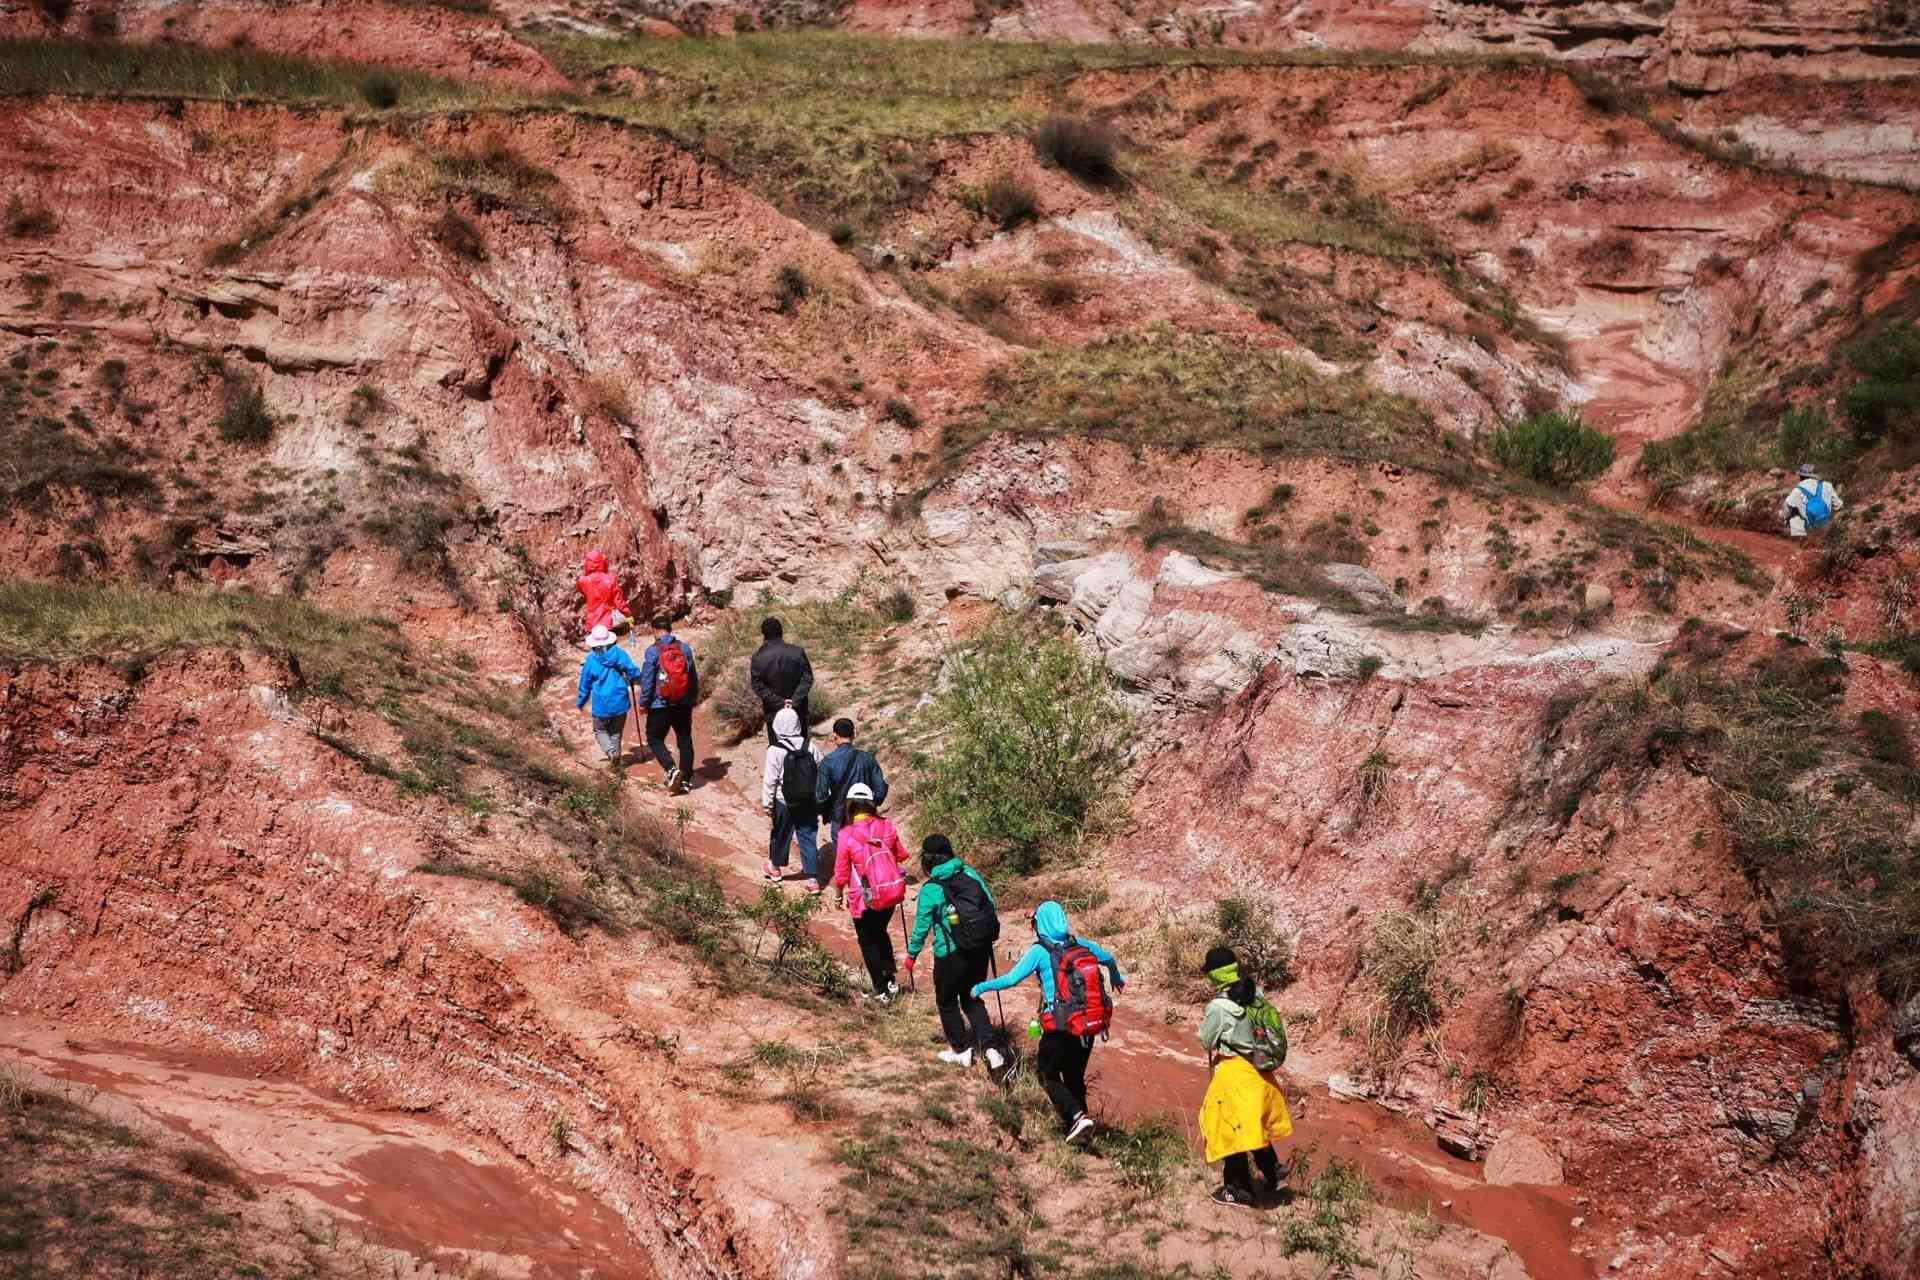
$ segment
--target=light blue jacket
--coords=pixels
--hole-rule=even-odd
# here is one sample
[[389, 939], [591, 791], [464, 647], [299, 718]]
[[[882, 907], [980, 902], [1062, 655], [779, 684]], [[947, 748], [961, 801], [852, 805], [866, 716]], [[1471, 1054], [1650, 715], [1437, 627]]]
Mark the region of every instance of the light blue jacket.
[[1044, 1006], [1054, 1005], [1056, 998], [1053, 967], [1049, 945], [1056, 948], [1073, 941], [1087, 948], [1110, 973], [1116, 992], [1124, 987], [1124, 979], [1115, 957], [1097, 944], [1085, 938], [1075, 938], [1070, 931], [1065, 910], [1056, 902], [1050, 900], [1040, 904], [1035, 915], [1036, 930], [1041, 940], [1031, 945], [1018, 963], [1005, 974], [995, 979], [977, 984], [972, 989], [972, 995], [977, 998], [984, 993], [1013, 987], [1038, 972]]
[[580, 672], [576, 706], [586, 706], [591, 698], [591, 714], [603, 718], [626, 713], [630, 709], [629, 681], [640, 679], [641, 672], [628, 655], [615, 644], [588, 651]]

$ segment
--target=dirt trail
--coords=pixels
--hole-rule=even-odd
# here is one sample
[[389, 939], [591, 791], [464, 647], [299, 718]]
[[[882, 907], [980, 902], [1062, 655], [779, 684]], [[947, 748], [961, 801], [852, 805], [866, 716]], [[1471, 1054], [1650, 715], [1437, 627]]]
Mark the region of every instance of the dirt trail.
[[1642, 451], [1650, 443], [1677, 435], [1698, 413], [1701, 401], [1693, 378], [1642, 353], [1635, 345], [1643, 326], [1630, 322], [1606, 326], [1593, 339], [1575, 343], [1575, 356], [1584, 381], [1596, 391], [1582, 409], [1588, 423], [1615, 436], [1616, 462], [1590, 493], [1603, 506], [1681, 526], [1700, 538], [1742, 553], [1778, 580], [1786, 576], [1797, 557], [1797, 547], [1786, 538], [1760, 531], [1703, 523], [1665, 508], [1656, 508], [1634, 479]]
[[47, 1075], [116, 1094], [178, 1131], [219, 1147], [257, 1188], [288, 1193], [330, 1216], [353, 1221], [355, 1231], [376, 1242], [423, 1258], [480, 1264], [501, 1275], [568, 1280], [584, 1273], [638, 1277], [647, 1271], [619, 1217], [592, 1197], [580, 1195], [490, 1151], [454, 1127], [422, 1115], [369, 1111], [345, 1097], [282, 1080], [262, 1078], [238, 1060], [110, 1041], [75, 1041], [52, 1021], [0, 1018], [0, 1044]]
[[[1319, 1086], [1298, 1092], [1293, 1146], [1309, 1145], [1363, 1167], [1390, 1206], [1431, 1211], [1436, 1219], [1506, 1241], [1533, 1280], [1581, 1280], [1596, 1274], [1591, 1261], [1574, 1252], [1575, 1189], [1488, 1185], [1479, 1166], [1441, 1153], [1431, 1133], [1416, 1122], [1372, 1104], [1341, 1101]], [[695, 717], [696, 783], [685, 796], [669, 797], [659, 786], [659, 772], [629, 729], [627, 804], [669, 817], [681, 805], [692, 811], [686, 836], [688, 853], [710, 866], [731, 892], [758, 896], [768, 828], [757, 804], [762, 747], [758, 736], [734, 747], [717, 747], [705, 707]], [[1166, 1026], [1161, 1004], [1120, 997], [1121, 1024], [1094, 1056], [1089, 1080], [1096, 1110], [1112, 1122], [1125, 1123], [1147, 1116], [1169, 1115], [1193, 1136], [1198, 1105], [1208, 1080], [1208, 1065], [1193, 1039], [1193, 1017]], [[849, 918], [827, 900], [813, 932], [837, 956], [858, 968], [860, 958]], [[558, 717], [575, 716], [571, 739], [582, 760], [598, 759], [585, 724], [571, 708], [568, 682], [552, 680], [542, 694]], [[1030, 988], [1007, 993], [1003, 1005], [1010, 1032], [1018, 1038], [1034, 1003]], [[1025, 942], [1011, 919], [996, 956], [1002, 972], [1017, 960]], [[931, 1014], [930, 975], [912, 998]], [[797, 853], [785, 890], [799, 893]], [[823, 852], [823, 881], [830, 869]], [[916, 834], [902, 833], [912, 847]], [[1130, 1004], [1141, 1012], [1126, 1018]]]

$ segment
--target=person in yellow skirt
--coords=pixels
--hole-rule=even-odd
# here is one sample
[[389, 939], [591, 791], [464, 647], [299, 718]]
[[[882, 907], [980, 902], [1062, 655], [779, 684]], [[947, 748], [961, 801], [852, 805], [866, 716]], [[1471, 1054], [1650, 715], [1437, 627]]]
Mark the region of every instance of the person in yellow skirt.
[[1264, 1179], [1268, 1196], [1278, 1199], [1285, 1176], [1271, 1143], [1291, 1136], [1292, 1124], [1282, 1091], [1272, 1075], [1286, 1057], [1285, 1027], [1277, 1010], [1260, 997], [1254, 979], [1241, 976], [1234, 950], [1219, 945], [1208, 951], [1204, 965], [1218, 992], [1206, 1007], [1198, 1038], [1208, 1052], [1213, 1074], [1199, 1112], [1199, 1127], [1206, 1144], [1206, 1161], [1223, 1161], [1223, 1185], [1211, 1195], [1216, 1204], [1257, 1209], [1262, 1204], [1249, 1165], [1249, 1154]]

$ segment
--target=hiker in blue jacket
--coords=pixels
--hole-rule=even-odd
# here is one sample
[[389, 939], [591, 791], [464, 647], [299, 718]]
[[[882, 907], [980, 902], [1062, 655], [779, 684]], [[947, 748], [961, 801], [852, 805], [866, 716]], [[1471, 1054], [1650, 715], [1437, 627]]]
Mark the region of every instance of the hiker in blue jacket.
[[[1010, 988], [1037, 974], [1041, 989], [1043, 1009], [1051, 1012], [1056, 1003], [1054, 955], [1073, 943], [1086, 948], [1109, 973], [1116, 993], [1126, 984], [1115, 957], [1093, 941], [1072, 935], [1065, 910], [1051, 899], [1040, 904], [1032, 918], [1037, 938], [1013, 968], [998, 978], [976, 984], [971, 990], [974, 996]], [[1085, 1075], [1095, 1036], [1077, 1035], [1062, 1028], [1043, 1031], [1036, 1055], [1037, 1072], [1071, 1144], [1090, 1137], [1095, 1123], [1087, 1113]]]
[[1818, 470], [1812, 463], [1803, 463], [1798, 470], [1798, 482], [1783, 499], [1780, 509], [1780, 517], [1786, 524], [1789, 537], [1797, 539], [1827, 531], [1844, 503], [1834, 486], [1819, 477]]
[[871, 753], [854, 747], [855, 725], [850, 718], [842, 717], [834, 722], [832, 729], [836, 745], [822, 760], [818, 768], [815, 799], [818, 811], [825, 816], [831, 827], [831, 839], [828, 847], [837, 849], [839, 836], [846, 823], [844, 808], [848, 792], [854, 784], [865, 783], [871, 791], [876, 810], [885, 802], [889, 787], [877, 759]]
[[605, 625], [595, 626], [587, 640], [588, 652], [579, 676], [576, 706], [587, 711], [591, 718], [596, 742], [607, 758], [617, 778], [623, 776], [621, 753], [625, 721], [631, 705], [629, 682], [640, 678], [642, 673], [627, 654], [619, 648], [615, 636]]

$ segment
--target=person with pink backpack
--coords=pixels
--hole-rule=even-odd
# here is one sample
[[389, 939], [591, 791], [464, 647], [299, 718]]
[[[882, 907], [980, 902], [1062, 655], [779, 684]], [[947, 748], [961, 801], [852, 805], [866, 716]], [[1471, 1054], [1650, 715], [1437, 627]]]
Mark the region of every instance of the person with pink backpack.
[[832, 883], [836, 892], [836, 904], [850, 911], [860, 949], [873, 989], [873, 998], [883, 1002], [898, 993], [895, 956], [889, 930], [895, 910], [905, 898], [905, 877], [902, 868], [908, 857], [894, 824], [879, 815], [871, 787], [857, 782], [845, 794], [846, 822], [837, 839]]

